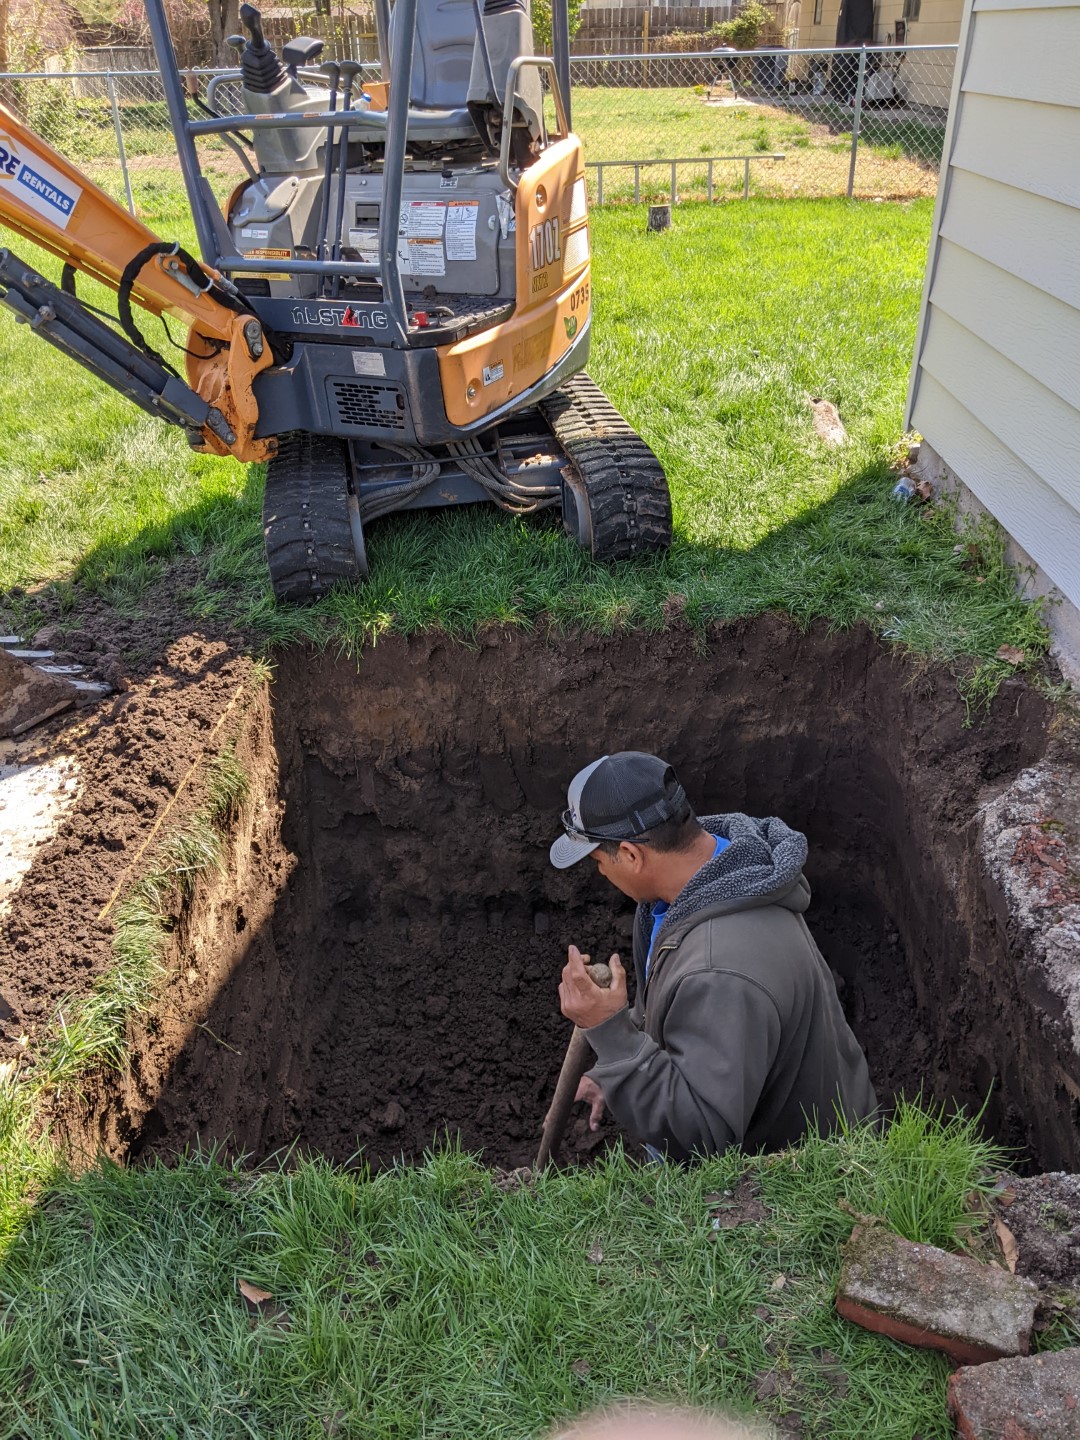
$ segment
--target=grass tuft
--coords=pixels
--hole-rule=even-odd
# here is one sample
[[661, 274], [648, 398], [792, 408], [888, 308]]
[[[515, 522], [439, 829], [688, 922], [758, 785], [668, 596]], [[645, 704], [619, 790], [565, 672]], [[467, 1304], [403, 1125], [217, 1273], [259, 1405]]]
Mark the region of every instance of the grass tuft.
[[207, 768], [206, 787], [207, 792], [206, 813], [211, 826], [220, 829], [240, 809], [247, 797], [250, 789], [250, 777], [236, 755], [234, 748], [230, 747], [211, 760]]

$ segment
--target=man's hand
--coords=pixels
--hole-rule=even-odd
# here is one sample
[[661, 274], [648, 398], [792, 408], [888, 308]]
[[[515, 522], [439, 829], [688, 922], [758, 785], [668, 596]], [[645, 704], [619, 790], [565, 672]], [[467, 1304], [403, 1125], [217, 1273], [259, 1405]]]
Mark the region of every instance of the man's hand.
[[586, 959], [576, 946], [570, 945], [568, 952], [568, 961], [563, 971], [559, 991], [560, 1004], [563, 1015], [581, 1029], [588, 1029], [600, 1024], [625, 1007], [627, 1003], [627, 987], [625, 971], [617, 954], [612, 955], [610, 961], [612, 980], [610, 988], [604, 989], [594, 983], [586, 968]]
[[575, 1102], [585, 1102], [590, 1106], [589, 1119], [589, 1130], [595, 1133], [599, 1128], [605, 1108], [605, 1101], [603, 1093], [600, 1087], [586, 1075], [580, 1080], [575, 1097]]

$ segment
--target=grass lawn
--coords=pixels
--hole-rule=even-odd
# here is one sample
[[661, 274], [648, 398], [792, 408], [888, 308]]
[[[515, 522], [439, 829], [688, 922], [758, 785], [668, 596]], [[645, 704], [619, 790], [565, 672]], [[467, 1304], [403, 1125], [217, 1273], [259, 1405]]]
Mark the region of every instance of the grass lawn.
[[[173, 557], [201, 556], [202, 578], [190, 596], [193, 615], [227, 614], [270, 641], [305, 637], [355, 646], [385, 630], [437, 626], [464, 634], [487, 622], [530, 623], [543, 614], [560, 624], [660, 626], [668, 597], [678, 594], [692, 623], [783, 608], [801, 620], [868, 621], [902, 644], [942, 656], [989, 659], [1003, 642], [1037, 655], [1043, 647], [1038, 612], [1018, 599], [994, 538], [987, 530], [961, 555], [947, 514], [894, 502], [889, 461], [900, 427], [930, 216], [929, 203], [874, 206], [842, 201], [752, 202], [678, 210], [673, 231], [660, 239], [645, 234], [642, 213], [618, 207], [594, 213], [596, 323], [591, 372], [657, 450], [671, 479], [677, 540], [669, 554], [614, 568], [594, 564], [551, 523], [518, 521], [486, 508], [387, 518], [369, 531], [370, 582], [303, 611], [274, 605], [260, 545], [261, 469], [191, 454], [179, 433], [156, 424], [11, 323], [0, 324], [0, 588], [52, 585], [69, 608], [86, 589], [130, 610]], [[851, 443], [829, 450], [815, 437], [807, 396], [823, 396], [839, 406]], [[148, 221], [163, 233], [191, 240], [166, 189]], [[32, 625], [33, 597], [8, 618]]]
[[[540, 1436], [553, 1422], [621, 1396], [695, 1402], [800, 1419], [797, 1434], [834, 1440], [947, 1440], [945, 1358], [874, 1337], [839, 1320], [832, 1307], [840, 1249], [857, 1211], [879, 1215], [908, 1237], [955, 1246], [996, 1158], [964, 1122], [945, 1123], [910, 1106], [884, 1135], [867, 1130], [749, 1161], [734, 1155], [690, 1169], [640, 1164], [616, 1152], [594, 1170], [546, 1175], [534, 1189], [508, 1188], [460, 1154], [448, 1151], [415, 1170], [386, 1171], [373, 1180], [314, 1160], [256, 1174], [196, 1155], [172, 1169], [103, 1167], [79, 1178], [58, 1178], [0, 1267], [0, 1436], [7, 1440], [118, 1440], [122, 1437], [313, 1440], [327, 1435], [412, 1440]], [[735, 1228], [713, 1229], [712, 1220], [744, 1172], [759, 1217]], [[242, 1280], [273, 1297], [249, 1307], [238, 1292]], [[1056, 1348], [1071, 1339], [1061, 1326], [1040, 1342]]]
[[[943, 1361], [849, 1329], [831, 1311], [839, 1248], [856, 1210], [879, 1214], [915, 1237], [956, 1243], [991, 1157], [971, 1130], [910, 1111], [885, 1136], [865, 1131], [748, 1163], [736, 1156], [688, 1171], [614, 1158], [596, 1171], [545, 1177], [538, 1189], [505, 1191], [467, 1159], [453, 1154], [375, 1180], [310, 1161], [255, 1175], [197, 1156], [171, 1170], [99, 1168], [79, 1178], [63, 1175], [9, 1083], [0, 1085], [0, 1440], [107, 1437], [366, 1437], [537, 1436], [553, 1419], [619, 1394], [646, 1394], [797, 1412], [808, 1436], [945, 1439]], [[1004, 641], [1037, 655], [1044, 642], [1038, 611], [1018, 600], [994, 536], [980, 531], [960, 554], [947, 513], [895, 503], [888, 458], [897, 441], [930, 216], [929, 207], [759, 200], [679, 211], [669, 236], [646, 237], [642, 213], [618, 208], [593, 217], [597, 331], [592, 372], [658, 450], [671, 475], [677, 541], [669, 555], [614, 569], [593, 564], [553, 526], [514, 521], [487, 509], [393, 518], [371, 528], [372, 583], [300, 612], [274, 606], [260, 550], [261, 471], [201, 457], [15, 326], [0, 319], [0, 582], [11, 618], [32, 625], [36, 590], [51, 587], [72, 618], [89, 591], [130, 612], [152, 603], [154, 580], [177, 558], [197, 556], [201, 577], [189, 596], [192, 616], [227, 613], [266, 641], [307, 637], [356, 647], [389, 628], [436, 626], [464, 635], [486, 622], [661, 626], [667, 599], [682, 595], [692, 622], [783, 607], [802, 620], [869, 621], [902, 644], [947, 657], [988, 660]], [[735, 1231], [712, 1230], [708, 1194], [732, 1189], [745, 1163], [768, 1215]], [[837, 403], [852, 438], [842, 450], [825, 449], [811, 428], [809, 393]], [[165, 178], [148, 219], [164, 234], [191, 241]], [[237, 1292], [243, 1279], [274, 1297], [251, 1316]], [[28, 1185], [39, 1200], [28, 1219], [22, 1213]]]

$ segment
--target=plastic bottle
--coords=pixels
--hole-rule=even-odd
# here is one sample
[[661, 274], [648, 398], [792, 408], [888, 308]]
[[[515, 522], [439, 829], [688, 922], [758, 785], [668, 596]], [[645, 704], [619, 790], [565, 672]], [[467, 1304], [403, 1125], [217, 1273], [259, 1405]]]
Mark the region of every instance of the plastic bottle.
[[900, 502], [906, 502], [912, 499], [915, 493], [914, 483], [909, 476], [903, 475], [893, 488], [891, 497]]

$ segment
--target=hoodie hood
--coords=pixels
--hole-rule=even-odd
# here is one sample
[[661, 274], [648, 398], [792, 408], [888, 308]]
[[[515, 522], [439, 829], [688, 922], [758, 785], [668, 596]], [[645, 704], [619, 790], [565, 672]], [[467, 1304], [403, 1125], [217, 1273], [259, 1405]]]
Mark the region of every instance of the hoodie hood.
[[[778, 901], [799, 882], [808, 851], [806, 837], [775, 817], [759, 819], [738, 812], [697, 818], [704, 829], [729, 841], [728, 846], [705, 865], [692, 878], [670, 906], [661, 933], [668, 934], [701, 911], [719, 906], [732, 911], [759, 904], [764, 900]], [[802, 912], [808, 903], [809, 893], [804, 881], [790, 907]]]

